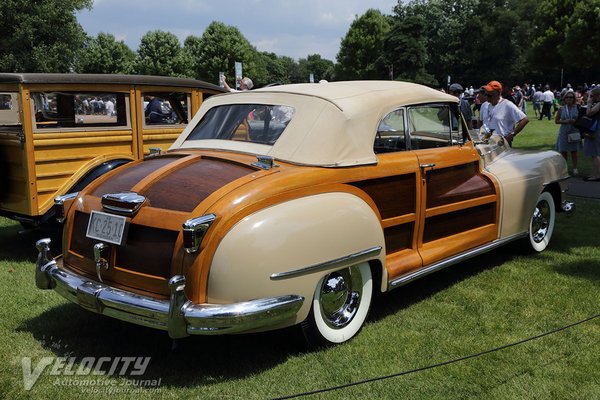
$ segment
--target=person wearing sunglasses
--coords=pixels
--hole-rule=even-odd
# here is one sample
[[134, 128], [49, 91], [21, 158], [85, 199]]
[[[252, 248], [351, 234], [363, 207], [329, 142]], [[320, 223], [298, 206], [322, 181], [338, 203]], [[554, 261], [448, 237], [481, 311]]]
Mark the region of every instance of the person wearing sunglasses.
[[487, 101], [481, 106], [480, 118], [481, 122], [505, 139], [511, 147], [514, 137], [522, 131], [529, 121], [526, 115], [512, 102], [505, 99], [501, 96], [502, 86], [498, 81], [491, 81], [483, 87]]
[[[565, 93], [562, 99], [564, 103], [559, 109], [555, 118], [555, 123], [560, 125], [556, 145], [557, 150], [564, 157], [567, 162], [569, 153], [571, 154], [572, 166], [572, 176], [578, 175], [578, 152], [581, 148], [581, 136], [578, 129], [573, 125], [578, 117], [578, 108], [575, 101], [575, 94], [572, 90]], [[577, 141], [577, 135], [579, 138]]]

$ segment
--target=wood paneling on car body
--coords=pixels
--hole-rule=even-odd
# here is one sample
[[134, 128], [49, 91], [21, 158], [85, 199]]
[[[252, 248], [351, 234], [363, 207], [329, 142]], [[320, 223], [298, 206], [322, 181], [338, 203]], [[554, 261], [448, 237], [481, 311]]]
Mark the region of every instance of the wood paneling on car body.
[[489, 178], [478, 172], [478, 160], [472, 162], [442, 169], [433, 169], [427, 173], [427, 200], [426, 205], [427, 209], [474, 198], [495, 194], [494, 186]]
[[435, 216], [427, 219], [426, 225], [423, 237], [424, 243], [440, 239], [477, 228], [488, 225], [494, 224], [496, 211], [495, 202], [483, 205], [464, 209]]
[[[199, 203], [224, 185], [257, 170], [256, 168], [226, 160], [212, 159], [202, 157], [184, 168], [180, 168], [168, 173], [168, 179], [161, 179], [139, 193], [149, 198], [153, 207], [171, 209], [180, 211], [191, 212]], [[198, 179], [202, 181], [201, 187], [197, 183]]]
[[103, 195], [109, 193], [117, 193], [125, 191], [131, 191], [134, 186], [141, 180], [152, 172], [169, 164], [182, 157], [180, 154], [179, 156], [157, 158], [145, 160], [144, 162], [138, 162], [127, 168], [123, 168], [118, 170], [112, 174], [112, 179], [108, 180], [103, 180], [101, 184], [95, 187], [92, 193], [95, 196], [101, 197]]
[[416, 212], [416, 174], [413, 172], [407, 174], [367, 180], [351, 183], [355, 186], [366, 192], [374, 201], [381, 215], [381, 219], [386, 219]]
[[[439, 246], [440, 238], [449, 236], [460, 237], [459, 243], [479, 242], [482, 224], [487, 238], [496, 231], [495, 186], [489, 178], [479, 173], [474, 162], [461, 163], [460, 156], [455, 163], [435, 169], [434, 180], [441, 180], [440, 187], [431, 188], [423, 182], [423, 176], [415, 155], [410, 152], [380, 155], [378, 165], [342, 168], [303, 167], [282, 163], [269, 170], [260, 170], [250, 165], [257, 159], [249, 155], [192, 150], [172, 152], [113, 172], [111, 178], [92, 183], [92, 196], [86, 196], [84, 208], [87, 213], [99, 203], [97, 196], [115, 190], [134, 190], [149, 197], [149, 201], [132, 220], [132, 224], [147, 225], [154, 229], [164, 229], [177, 235], [170, 236], [171, 264], [165, 256], [156, 268], [137, 269], [134, 264], [142, 266], [153, 262], [152, 252], [136, 251], [136, 257], [143, 257], [143, 261], [130, 262], [126, 254], [116, 256], [116, 273], [120, 273], [119, 282], [150, 293], [165, 296], [168, 292], [165, 277], [177, 273], [184, 273], [188, 279], [187, 294], [193, 301], [201, 302], [206, 300], [206, 287], [212, 256], [220, 241], [233, 226], [246, 216], [270, 206], [298, 198], [331, 192], [347, 192], [363, 199], [378, 217], [385, 235], [386, 261], [389, 278], [396, 277], [423, 266], [420, 251], [428, 252], [427, 257], [446, 257], [454, 253], [454, 245], [445, 249]], [[217, 213], [217, 218], [198, 253], [186, 254], [182, 247], [181, 224], [185, 219], [211, 213]], [[463, 224], [460, 219], [475, 209], [477, 217], [469, 224]], [[161, 217], [168, 208], [173, 215], [169, 218]], [[93, 243], [85, 243], [86, 251], [88, 257]], [[421, 230], [419, 221], [424, 221], [427, 226]], [[466, 174], [468, 184], [460, 185]], [[90, 273], [94, 271], [91, 264], [86, 270]], [[74, 256], [81, 252], [74, 249]]]
[[[421, 168], [424, 178], [421, 183], [425, 186], [425, 194], [422, 199], [421, 205], [419, 239], [419, 251], [425, 266], [498, 238], [500, 190], [495, 179], [481, 170], [479, 156], [472, 146], [453, 147], [453, 148], [418, 151], [419, 163], [426, 168]], [[439, 155], [443, 151], [443, 158]]]

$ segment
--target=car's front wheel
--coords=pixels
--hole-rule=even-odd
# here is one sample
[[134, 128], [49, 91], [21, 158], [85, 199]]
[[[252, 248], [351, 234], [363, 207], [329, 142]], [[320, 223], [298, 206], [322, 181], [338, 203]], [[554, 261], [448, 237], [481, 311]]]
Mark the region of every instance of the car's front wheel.
[[309, 317], [302, 324], [304, 335], [309, 345], [313, 347], [335, 343], [342, 343], [354, 337], [361, 330], [369, 310], [373, 293], [373, 281], [371, 271], [368, 263], [361, 263], [351, 267], [332, 272], [321, 279], [316, 288]]
[[556, 209], [554, 200], [552, 196], [549, 192], [542, 192], [538, 198], [533, 214], [532, 214], [529, 226], [529, 241], [532, 249], [537, 252], [541, 252], [548, 246], [554, 229]]

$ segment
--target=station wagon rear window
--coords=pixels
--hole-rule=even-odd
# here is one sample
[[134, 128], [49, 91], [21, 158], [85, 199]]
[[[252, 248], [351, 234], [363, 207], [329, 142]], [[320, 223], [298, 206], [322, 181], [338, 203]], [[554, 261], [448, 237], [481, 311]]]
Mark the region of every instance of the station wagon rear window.
[[188, 123], [190, 112], [190, 94], [183, 92], [144, 92], [142, 96], [143, 100], [144, 125], [175, 125], [177, 124], [184, 125]]
[[63, 128], [108, 127], [123, 127], [129, 125], [128, 110], [128, 95], [123, 93], [107, 92], [31, 92], [35, 128], [39, 130], [49, 130]]
[[231, 104], [212, 108], [207, 112], [189, 135], [186, 140], [194, 140], [215, 139], [241, 141], [270, 145], [274, 144], [294, 117], [295, 111], [293, 107], [282, 105], [244, 104]]
[[19, 113], [18, 100], [18, 96], [16, 92], [11, 93], [4, 92], [0, 94], [0, 126], [11, 126], [20, 125]]

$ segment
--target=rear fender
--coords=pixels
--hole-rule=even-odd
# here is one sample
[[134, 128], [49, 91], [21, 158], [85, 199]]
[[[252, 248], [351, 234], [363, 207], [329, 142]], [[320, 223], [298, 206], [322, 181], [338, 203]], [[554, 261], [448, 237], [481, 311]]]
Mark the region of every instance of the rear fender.
[[70, 191], [71, 192], [76, 192], [80, 191], [84, 188], [90, 183], [94, 180], [120, 166], [133, 161], [128, 159], [117, 159], [104, 162], [89, 172], [74, 185]]
[[377, 260], [381, 273], [374, 274], [387, 283], [387, 274], [385, 268], [385, 243], [380, 221], [373, 209], [363, 200], [349, 193], [337, 192], [314, 195], [296, 199], [272, 206], [245, 217], [226, 234], [218, 246], [212, 261], [207, 288], [207, 299], [209, 303], [227, 303], [288, 294], [302, 295], [306, 300], [298, 313], [295, 324], [307, 318], [312, 298], [318, 281], [332, 271], [362, 262]]

